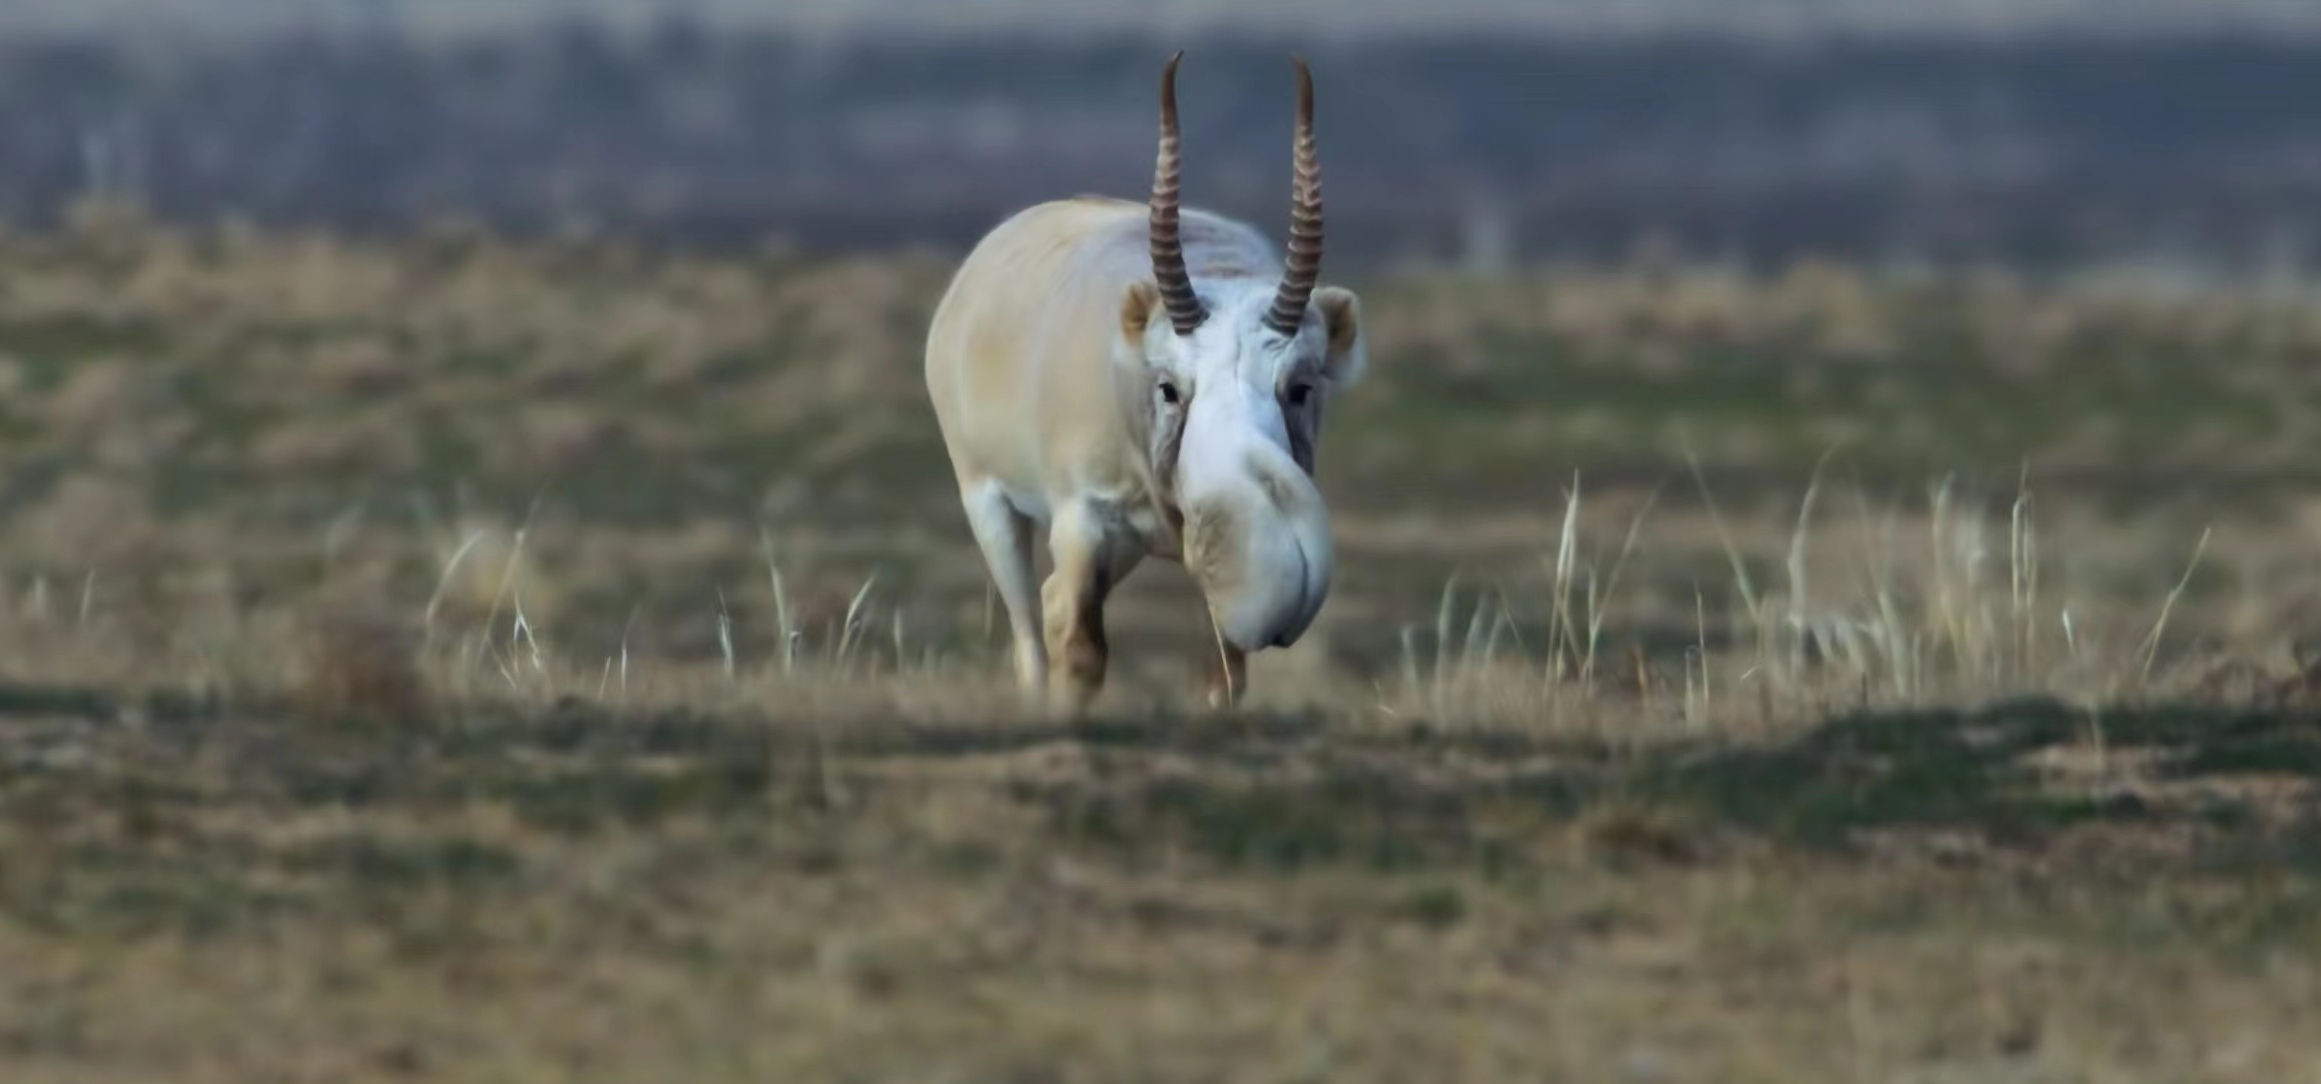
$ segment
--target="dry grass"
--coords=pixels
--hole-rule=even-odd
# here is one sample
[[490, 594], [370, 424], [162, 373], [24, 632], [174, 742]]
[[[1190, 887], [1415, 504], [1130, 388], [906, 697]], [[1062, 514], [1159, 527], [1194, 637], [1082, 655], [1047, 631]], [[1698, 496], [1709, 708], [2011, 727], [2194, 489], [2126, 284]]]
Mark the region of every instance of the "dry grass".
[[[1341, 509], [1344, 576], [1312, 640], [1258, 661], [1251, 708], [1218, 718], [1189, 710], [1198, 610], [1170, 570], [1140, 573], [1115, 608], [1116, 688], [1083, 726], [1026, 721], [917, 396], [914, 342], [945, 268], [931, 261], [710, 260], [578, 242], [515, 246], [455, 231], [379, 245], [238, 231], [179, 236], [92, 211], [60, 237], [11, 237], [0, 295], [0, 366], [15, 473], [0, 489], [0, 1074], [11, 1080], [1498, 1080], [2282, 1080], [2313, 1063], [2317, 858], [2313, 523], [2288, 454], [2309, 444], [2302, 360], [2321, 340], [2309, 310], [2233, 299], [2118, 300], [2105, 287], [1886, 286], [1823, 267], [1774, 281], [1569, 271], [1548, 284], [1405, 279], [1371, 286], [1382, 379], [1336, 420], [1323, 471]], [[2273, 418], [2233, 439], [2151, 418], [2210, 409]], [[1874, 441], [1836, 451], [1797, 434], [1851, 420]], [[2162, 484], [2197, 452], [2206, 487]], [[1974, 447], [1956, 476], [1932, 455]]]

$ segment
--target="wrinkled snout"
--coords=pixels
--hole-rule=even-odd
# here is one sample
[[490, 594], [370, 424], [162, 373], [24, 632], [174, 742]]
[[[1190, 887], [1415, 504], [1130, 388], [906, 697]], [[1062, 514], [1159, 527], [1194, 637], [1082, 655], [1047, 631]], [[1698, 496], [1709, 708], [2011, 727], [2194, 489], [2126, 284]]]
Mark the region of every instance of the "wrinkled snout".
[[1333, 562], [1326, 513], [1317, 489], [1287, 458], [1255, 455], [1246, 473], [1190, 502], [1186, 508], [1183, 548], [1187, 567], [1204, 594], [1219, 631], [1227, 643], [1247, 653], [1294, 644], [1310, 626], [1327, 596]]

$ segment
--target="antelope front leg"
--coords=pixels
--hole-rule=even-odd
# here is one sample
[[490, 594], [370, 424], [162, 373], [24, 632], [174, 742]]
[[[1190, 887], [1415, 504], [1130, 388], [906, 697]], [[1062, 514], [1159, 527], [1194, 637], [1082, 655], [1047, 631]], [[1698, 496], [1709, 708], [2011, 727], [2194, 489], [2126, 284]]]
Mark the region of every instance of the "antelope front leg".
[[1042, 595], [1046, 653], [1051, 661], [1048, 677], [1050, 710], [1073, 718], [1083, 714], [1102, 687], [1108, 664], [1108, 647], [1103, 630], [1102, 597], [1087, 562], [1076, 562], [1076, 568], [1061, 561], [1043, 584]]
[[1106, 531], [1103, 519], [1075, 506], [1058, 513], [1050, 538], [1054, 569], [1041, 587], [1044, 645], [1052, 665], [1048, 675], [1051, 708], [1074, 718], [1084, 714], [1104, 684], [1109, 655], [1102, 608], [1109, 593], [1136, 563], [1135, 551], [1113, 531]]

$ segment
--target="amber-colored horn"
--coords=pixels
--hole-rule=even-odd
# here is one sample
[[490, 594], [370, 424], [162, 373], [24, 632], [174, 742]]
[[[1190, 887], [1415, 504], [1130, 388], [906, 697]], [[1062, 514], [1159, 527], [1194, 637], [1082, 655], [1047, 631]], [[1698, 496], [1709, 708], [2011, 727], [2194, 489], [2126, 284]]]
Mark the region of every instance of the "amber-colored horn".
[[1202, 323], [1207, 315], [1193, 290], [1186, 265], [1179, 226], [1181, 197], [1181, 156], [1175, 78], [1182, 50], [1171, 56], [1162, 75], [1160, 132], [1149, 218], [1150, 253], [1155, 279], [1172, 323], [1178, 335], [1188, 335]]
[[1323, 222], [1320, 171], [1313, 127], [1314, 93], [1310, 71], [1302, 55], [1294, 59], [1298, 86], [1298, 108], [1294, 148], [1293, 202], [1285, 272], [1273, 305], [1266, 316], [1266, 324], [1286, 336], [1295, 334], [1317, 281], [1323, 249]]

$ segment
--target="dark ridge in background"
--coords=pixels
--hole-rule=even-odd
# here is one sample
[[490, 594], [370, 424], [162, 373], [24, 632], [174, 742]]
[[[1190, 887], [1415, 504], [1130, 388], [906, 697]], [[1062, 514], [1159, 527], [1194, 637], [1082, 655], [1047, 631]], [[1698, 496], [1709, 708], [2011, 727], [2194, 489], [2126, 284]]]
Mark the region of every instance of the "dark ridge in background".
[[[1188, 200], [1252, 219], [1279, 236], [1287, 210], [1292, 47], [1316, 63], [1332, 266], [1342, 272], [1392, 259], [1620, 259], [1640, 246], [1769, 266], [1813, 255], [1881, 264], [2004, 262], [2036, 273], [2092, 263], [2143, 262], [2185, 273], [2298, 273], [2314, 254], [2313, 208], [2321, 206], [2321, 46], [2240, 36], [2131, 41], [1837, 42], [1790, 48], [1696, 38], [1570, 45], [1505, 36], [1316, 44], [1242, 34], [1182, 42]], [[0, 215], [37, 226], [92, 189], [131, 194], [168, 219], [201, 223], [228, 216], [373, 232], [461, 214], [519, 233], [579, 227], [707, 247], [785, 239], [816, 251], [925, 245], [956, 251], [1017, 206], [1087, 190], [1137, 197], [1149, 183], [1159, 50], [1148, 36], [821, 41], [670, 19], [647, 34], [615, 34], [573, 22], [491, 40], [425, 44], [392, 35], [283, 37], [165, 50], [56, 38], [0, 42]]]

